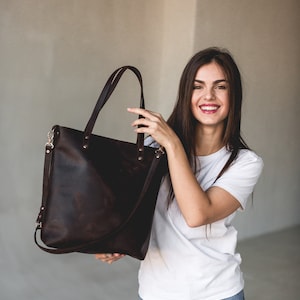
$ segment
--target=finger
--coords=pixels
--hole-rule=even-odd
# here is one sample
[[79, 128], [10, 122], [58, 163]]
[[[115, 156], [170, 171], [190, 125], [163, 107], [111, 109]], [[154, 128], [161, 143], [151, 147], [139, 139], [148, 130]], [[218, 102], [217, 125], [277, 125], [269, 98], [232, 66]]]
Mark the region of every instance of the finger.
[[144, 115], [146, 112], [146, 110], [141, 108], [127, 108], [127, 111], [132, 113], [140, 115]]
[[114, 253], [113, 254], [114, 257], [119, 257], [117, 258], [121, 257], [124, 257], [125, 255], [126, 254]]
[[139, 118], [141, 119], [135, 119], [137, 120], [133, 121], [132, 126], [135, 127], [150, 127], [151, 125], [154, 121], [152, 121], [148, 119], [144, 118]]
[[149, 118], [147, 119], [153, 120], [154, 116], [155, 118], [159, 116], [159, 114], [145, 109], [139, 108], [127, 108], [127, 111], [130, 112], [135, 113], [135, 114], [143, 116], [145, 118]]
[[105, 258], [110, 257], [113, 255], [110, 253], [101, 253], [99, 254], [95, 254], [96, 258]]
[[97, 254], [95, 255], [96, 259], [98, 259], [103, 261], [107, 261], [111, 259], [112, 255], [113, 254]]
[[110, 254], [112, 253], [108, 253], [106, 254], [95, 254], [95, 258], [102, 261], [103, 262], [111, 264], [112, 263], [117, 260], [118, 260], [126, 255], [117, 253]]
[[111, 264], [112, 263], [120, 259], [126, 255], [122, 254], [116, 254], [118, 253], [114, 254], [110, 257], [111, 258], [107, 260], [107, 263]]
[[107, 254], [95, 254], [95, 258], [98, 259], [105, 259], [106, 255]]
[[109, 258], [113, 256], [118, 257], [123, 255], [125, 254], [115, 253], [98, 253], [100, 254], [95, 254], [95, 257], [97, 258], [106, 259], [104, 258]]

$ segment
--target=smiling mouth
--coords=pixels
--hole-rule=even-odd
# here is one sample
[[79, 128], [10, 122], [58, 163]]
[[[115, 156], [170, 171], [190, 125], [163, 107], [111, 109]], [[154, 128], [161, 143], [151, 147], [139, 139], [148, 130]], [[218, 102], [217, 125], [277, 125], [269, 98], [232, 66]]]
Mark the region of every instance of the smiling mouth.
[[213, 113], [217, 111], [219, 107], [220, 106], [214, 105], [201, 105], [200, 108], [202, 112], [207, 113]]

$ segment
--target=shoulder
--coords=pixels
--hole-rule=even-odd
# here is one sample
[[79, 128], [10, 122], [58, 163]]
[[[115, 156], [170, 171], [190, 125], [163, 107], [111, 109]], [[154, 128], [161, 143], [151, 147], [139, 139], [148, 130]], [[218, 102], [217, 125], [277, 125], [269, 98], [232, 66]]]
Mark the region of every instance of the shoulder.
[[254, 151], [246, 149], [241, 149], [239, 152], [237, 157], [233, 164], [242, 168], [247, 168], [255, 170], [259, 173], [262, 171], [264, 165], [263, 160], [260, 156], [255, 153]]
[[[233, 181], [252, 181], [256, 182], [260, 176], [263, 169], [264, 165], [262, 158], [253, 151], [248, 149], [241, 149], [238, 154], [235, 160], [231, 164], [221, 177], [217, 180], [234, 179]], [[230, 152], [228, 150], [226, 156], [227, 158]]]
[[217, 186], [222, 188], [228, 192], [232, 195], [241, 203], [241, 207], [245, 209], [246, 203], [248, 198], [252, 192], [261, 174], [264, 165], [262, 158], [252, 151], [247, 149], [243, 149], [239, 151], [239, 152], [237, 157], [230, 166], [224, 173], [212, 186]]

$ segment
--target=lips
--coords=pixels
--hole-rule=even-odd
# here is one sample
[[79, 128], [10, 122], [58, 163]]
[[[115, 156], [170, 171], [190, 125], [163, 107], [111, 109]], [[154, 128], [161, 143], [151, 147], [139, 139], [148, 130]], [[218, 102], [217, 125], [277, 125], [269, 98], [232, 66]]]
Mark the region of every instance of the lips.
[[210, 105], [204, 104], [200, 106], [201, 111], [204, 113], [214, 113], [218, 110], [220, 106], [216, 105]]

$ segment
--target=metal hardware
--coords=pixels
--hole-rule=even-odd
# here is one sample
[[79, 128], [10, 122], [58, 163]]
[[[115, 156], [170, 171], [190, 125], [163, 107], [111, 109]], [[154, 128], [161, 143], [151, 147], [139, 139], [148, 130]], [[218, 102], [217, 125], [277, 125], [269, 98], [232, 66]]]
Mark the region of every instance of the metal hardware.
[[88, 149], [89, 145], [88, 147], [90, 136], [84, 136], [84, 143], [82, 147], [84, 150]]
[[46, 149], [46, 153], [50, 153], [50, 149], [51, 151], [54, 147], [54, 143], [53, 145], [54, 139], [54, 129], [53, 129], [49, 131], [47, 135], [48, 140], [46, 144], [45, 143]]
[[155, 157], [158, 159], [163, 155], [165, 154], [164, 148], [161, 146], [160, 148], [155, 151]]
[[37, 218], [36, 223], [38, 227], [38, 228], [42, 228], [42, 221], [43, 213], [45, 209], [45, 207], [43, 206], [41, 206], [39, 214]]

